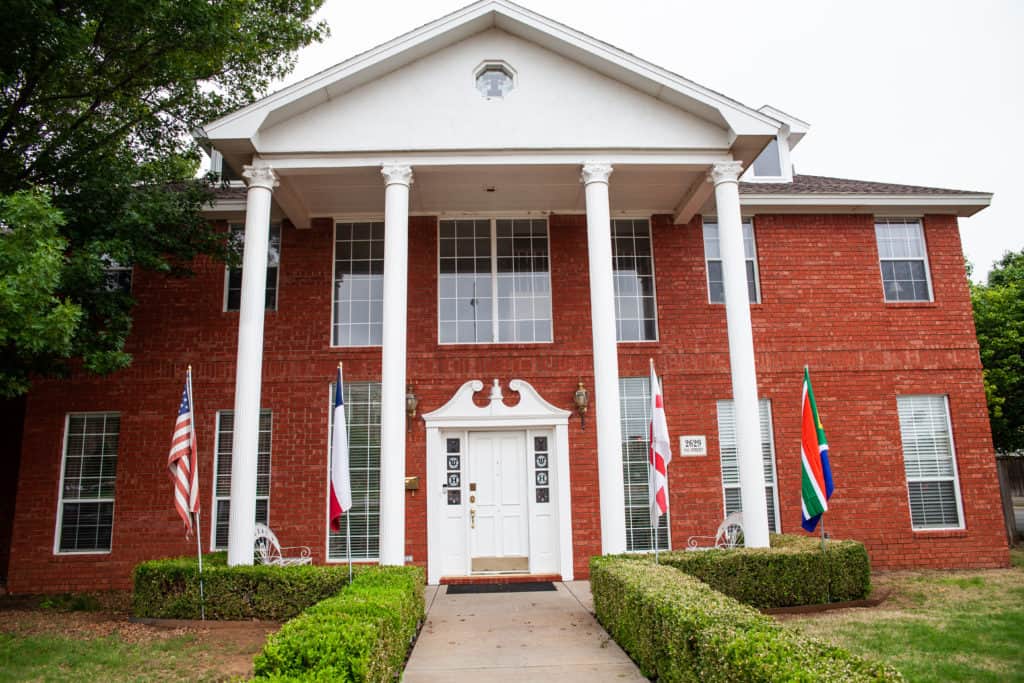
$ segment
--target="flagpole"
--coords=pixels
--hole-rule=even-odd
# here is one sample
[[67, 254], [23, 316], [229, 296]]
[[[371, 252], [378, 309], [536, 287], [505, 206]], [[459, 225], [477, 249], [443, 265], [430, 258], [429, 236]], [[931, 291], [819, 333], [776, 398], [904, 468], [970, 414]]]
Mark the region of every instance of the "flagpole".
[[[654, 472], [655, 464], [652, 451], [653, 445], [653, 429], [649, 427], [649, 439], [647, 459], [648, 463], [649, 512], [652, 520], [652, 535], [656, 565], [659, 563], [659, 556], [658, 529], [661, 516], [656, 513], [656, 502], [655, 479]], [[650, 372], [652, 382], [656, 381], [654, 371], [653, 358], [649, 358]], [[652, 395], [659, 389], [654, 386], [650, 388]], [[653, 425], [654, 416], [652, 413], [649, 425]]]
[[[350, 514], [351, 510], [343, 512], [346, 520], [346, 554], [348, 569], [349, 584], [352, 583], [353, 572], [351, 552], [351, 518]], [[339, 381], [342, 381], [343, 375], [343, 364], [340, 360], [338, 364]], [[339, 427], [335, 422], [335, 430]], [[332, 443], [333, 441], [333, 433], [332, 435]]]
[[[201, 541], [201, 521], [199, 509], [194, 514], [194, 528], [196, 536], [199, 579], [201, 618], [205, 622], [205, 602], [203, 572], [203, 565]], [[190, 428], [194, 435], [196, 416], [197, 414], [194, 399], [192, 383], [192, 367], [189, 363], [187, 370], [188, 399], [192, 417]], [[195, 452], [196, 467], [198, 467], [199, 454]]]

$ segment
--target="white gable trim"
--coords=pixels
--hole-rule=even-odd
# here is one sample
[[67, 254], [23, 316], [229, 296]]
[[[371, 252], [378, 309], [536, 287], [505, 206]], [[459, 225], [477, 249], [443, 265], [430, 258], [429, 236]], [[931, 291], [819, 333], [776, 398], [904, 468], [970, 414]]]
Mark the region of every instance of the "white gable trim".
[[481, 0], [334, 66], [208, 124], [197, 135], [210, 139], [255, 139], [259, 130], [307, 110], [427, 55], [489, 28], [496, 27], [533, 42], [659, 99], [731, 130], [734, 135], [775, 135], [781, 123], [766, 113], [758, 111], [635, 56], [505, 0]]

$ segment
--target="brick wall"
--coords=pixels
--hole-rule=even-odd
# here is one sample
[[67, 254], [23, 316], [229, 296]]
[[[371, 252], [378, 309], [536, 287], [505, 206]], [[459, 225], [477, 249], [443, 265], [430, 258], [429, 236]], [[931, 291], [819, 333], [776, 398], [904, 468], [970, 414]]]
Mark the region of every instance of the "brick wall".
[[[876, 568], [1006, 566], [1008, 558], [978, 356], [956, 219], [929, 215], [924, 222], [935, 303], [887, 304], [883, 299], [871, 216], [777, 216], [755, 219], [762, 301], [752, 308], [760, 396], [771, 399], [783, 531], [798, 532], [800, 515], [798, 423], [802, 366], [811, 366], [837, 487], [826, 522], [832, 535], [864, 540]], [[187, 363], [193, 364], [203, 492], [204, 538], [209, 538], [216, 410], [232, 409], [238, 313], [223, 313], [224, 268], [204, 259], [192, 280], [171, 280], [137, 271], [135, 327], [127, 349], [136, 355], [133, 367], [104, 379], [78, 374], [65, 382], [39, 381], [28, 401], [10, 561], [10, 590], [24, 592], [128, 587], [132, 567], [142, 559], [194, 553], [173, 510], [165, 463], [170, 431]], [[270, 522], [285, 545], [311, 545], [315, 562], [324, 562], [328, 388], [338, 360], [345, 360], [346, 381], [380, 380], [380, 349], [330, 349], [332, 246], [333, 228], [329, 220], [315, 220], [311, 230], [283, 230], [278, 309], [266, 314], [263, 404], [274, 414]], [[673, 226], [668, 216], [653, 217], [660, 342], [619, 345], [620, 375], [644, 376], [651, 357], [663, 377], [670, 434], [707, 434], [709, 456], [676, 459], [670, 469], [673, 545], [681, 548], [689, 535], [712, 532], [723, 515], [715, 401], [731, 397], [724, 306], [708, 304], [699, 218], [685, 226]], [[425, 413], [440, 407], [466, 379], [526, 379], [553, 404], [570, 410], [577, 380], [593, 390], [585, 217], [576, 215], [550, 217], [554, 343], [547, 345], [437, 345], [436, 218], [415, 216], [410, 222], [408, 375]], [[67, 411], [120, 410], [122, 420], [112, 552], [103, 555], [57, 556], [53, 552], [64, 421]], [[963, 532], [911, 531], [895, 396], [914, 393], [948, 394], [966, 522]], [[586, 576], [588, 556], [601, 552], [595, 430], [569, 422], [576, 576]], [[422, 565], [427, 558], [425, 490], [407, 492], [407, 554]], [[407, 475], [425, 479], [425, 431], [418, 420], [407, 435]]]

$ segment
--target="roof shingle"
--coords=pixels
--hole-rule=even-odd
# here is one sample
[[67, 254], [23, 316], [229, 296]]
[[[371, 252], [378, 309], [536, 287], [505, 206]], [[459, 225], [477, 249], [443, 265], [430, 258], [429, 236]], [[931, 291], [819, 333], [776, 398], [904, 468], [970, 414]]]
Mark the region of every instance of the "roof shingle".
[[740, 183], [740, 192], [747, 195], [800, 194], [812, 195], [817, 194], [888, 195], [929, 195], [944, 196], [987, 194], [982, 192], [958, 190], [876, 182], [820, 176], [794, 174], [792, 183]]

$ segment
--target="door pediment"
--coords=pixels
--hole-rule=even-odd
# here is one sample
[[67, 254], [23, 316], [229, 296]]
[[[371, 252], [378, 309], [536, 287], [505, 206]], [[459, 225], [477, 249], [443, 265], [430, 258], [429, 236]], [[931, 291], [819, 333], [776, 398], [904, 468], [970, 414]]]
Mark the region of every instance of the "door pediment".
[[438, 409], [422, 416], [428, 428], [444, 428], [472, 426], [479, 428], [508, 426], [511, 422], [518, 426], [544, 425], [549, 426], [566, 425], [572, 412], [555, 407], [544, 399], [531, 384], [523, 380], [513, 379], [507, 384], [510, 390], [519, 394], [519, 401], [514, 405], [506, 405], [499, 380], [495, 378], [490, 386], [487, 406], [477, 406], [473, 396], [484, 389], [484, 383], [480, 380], [472, 380], [464, 383], [447, 403]]

